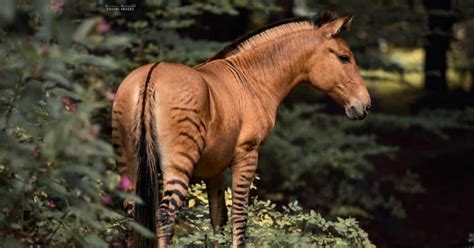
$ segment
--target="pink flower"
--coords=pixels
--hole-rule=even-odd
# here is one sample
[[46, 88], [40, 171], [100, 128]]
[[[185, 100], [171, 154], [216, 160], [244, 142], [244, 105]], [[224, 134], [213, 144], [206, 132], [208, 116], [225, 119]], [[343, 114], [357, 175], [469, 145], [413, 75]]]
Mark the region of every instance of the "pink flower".
[[63, 97], [62, 100], [63, 104], [66, 105], [70, 105], [70, 101], [69, 98], [65, 97]]
[[110, 195], [106, 194], [102, 196], [102, 204], [106, 205], [110, 205], [112, 202], [112, 197]]
[[32, 156], [36, 158], [38, 158], [40, 155], [40, 150], [38, 148], [34, 148], [32, 151]]
[[69, 105], [70, 112], [71, 111], [73, 112], [76, 111], [77, 107], [77, 105], [73, 103]]
[[128, 176], [124, 175], [121, 178], [119, 185], [119, 188], [123, 190], [127, 190], [131, 188], [132, 186], [132, 182], [130, 178]]
[[56, 205], [54, 201], [52, 200], [51, 199], [48, 205], [49, 207], [53, 209], [56, 208]]
[[62, 100], [63, 104], [66, 106], [68, 111], [72, 111], [72, 112], [76, 111], [77, 107], [78, 106], [74, 103], [71, 103], [70, 99], [67, 97], [63, 97]]
[[49, 50], [50, 49], [46, 46], [42, 46], [41, 48], [40, 46], [40, 53], [43, 55], [48, 54]]
[[96, 28], [96, 31], [99, 33], [105, 33], [110, 31], [110, 26], [106, 20], [102, 19], [99, 23]]
[[53, 3], [52, 7], [55, 12], [57, 12], [61, 11], [64, 5], [64, 4], [63, 0], [57, 0]]

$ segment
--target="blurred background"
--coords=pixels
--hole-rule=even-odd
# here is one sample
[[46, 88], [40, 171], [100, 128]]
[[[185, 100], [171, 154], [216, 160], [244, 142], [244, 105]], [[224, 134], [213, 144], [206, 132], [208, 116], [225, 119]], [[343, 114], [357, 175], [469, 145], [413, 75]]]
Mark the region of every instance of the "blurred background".
[[[0, 235], [4, 247], [38, 244], [48, 246], [73, 242], [78, 246], [112, 244], [122, 227], [123, 212], [120, 208], [122, 198], [133, 197], [122, 192], [129, 186], [124, 178], [116, 174], [113, 151], [109, 143], [111, 107], [115, 91], [123, 78], [134, 68], [149, 62], [172, 61], [193, 66], [206, 60], [233, 40], [251, 30], [285, 18], [313, 15], [322, 10], [332, 10], [341, 16], [355, 14], [351, 31], [343, 34], [354, 54], [372, 98], [372, 111], [364, 121], [351, 122], [331, 99], [303, 85], [294, 90], [280, 108], [275, 129], [262, 149], [253, 197], [272, 201], [275, 205], [269, 211], [285, 211], [287, 205], [298, 201], [298, 211], [314, 210], [329, 220], [354, 217], [376, 247], [474, 247], [474, 0], [360, 0], [209, 0], [197, 1], [175, 0], [110, 1], [26, 0], [2, 0], [0, 11], [0, 129]], [[351, 236], [342, 227], [335, 225], [332, 236]]]

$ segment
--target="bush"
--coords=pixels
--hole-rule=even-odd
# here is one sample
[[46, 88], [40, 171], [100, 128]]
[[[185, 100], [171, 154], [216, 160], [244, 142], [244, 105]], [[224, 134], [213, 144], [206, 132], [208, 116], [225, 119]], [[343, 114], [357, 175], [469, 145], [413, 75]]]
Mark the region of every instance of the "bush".
[[322, 113], [322, 106], [296, 103], [290, 106], [282, 106], [278, 113], [278, 120], [272, 134], [262, 149], [258, 171], [262, 176], [260, 193], [278, 202], [289, 202], [300, 199], [304, 207], [314, 208], [334, 216], [354, 216], [371, 218], [376, 210], [383, 209], [399, 219], [405, 217], [404, 205], [395, 194], [387, 195], [381, 190], [382, 185], [393, 188], [395, 192], [414, 194], [423, 193], [424, 189], [420, 182], [418, 175], [410, 171], [395, 177], [377, 174], [380, 164], [375, 164], [373, 158], [383, 158], [394, 159], [397, 155], [398, 147], [388, 146], [380, 144], [375, 133], [387, 132], [406, 133], [411, 130], [434, 138], [447, 139], [449, 130], [472, 130], [473, 108], [458, 111], [446, 110], [436, 110], [426, 111], [415, 116], [398, 116], [373, 113], [368, 119], [361, 122], [350, 121], [342, 116], [333, 116]]
[[[259, 200], [256, 196], [249, 208], [249, 218], [247, 234], [247, 246], [252, 247], [374, 247], [369, 240], [367, 233], [360, 228], [356, 220], [352, 218], [338, 218], [334, 221], [328, 221], [313, 210], [306, 212], [299, 206], [297, 200], [283, 207], [283, 211], [278, 211], [275, 204], [268, 200], [267, 201]], [[175, 237], [175, 244], [179, 246], [196, 245], [211, 245], [217, 243], [230, 247], [232, 238], [231, 233], [232, 226], [228, 224], [222, 234], [214, 234], [208, 218], [208, 204], [205, 191], [205, 185], [201, 183], [193, 186], [190, 190], [190, 197], [180, 213], [180, 218]], [[231, 192], [229, 188], [226, 192], [226, 203], [230, 217]]]

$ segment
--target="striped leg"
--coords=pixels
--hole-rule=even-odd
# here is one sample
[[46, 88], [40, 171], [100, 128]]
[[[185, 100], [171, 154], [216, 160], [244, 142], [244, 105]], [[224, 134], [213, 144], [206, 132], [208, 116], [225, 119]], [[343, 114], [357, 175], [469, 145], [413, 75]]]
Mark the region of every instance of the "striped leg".
[[250, 192], [251, 184], [254, 178], [256, 170], [258, 158], [258, 153], [255, 149], [248, 152], [244, 155], [234, 159], [232, 163], [232, 213], [233, 235], [233, 243], [232, 247], [236, 248], [239, 247], [245, 247], [245, 235], [248, 216], [249, 192]]
[[225, 193], [223, 183], [223, 174], [219, 174], [218, 176], [209, 179], [205, 181], [208, 195], [209, 205], [209, 209], [211, 221], [213, 227], [215, 232], [222, 231], [223, 226], [227, 223], [228, 218], [227, 213], [227, 209], [225, 203]]
[[157, 225], [158, 247], [162, 248], [167, 247], [170, 242], [174, 232], [174, 228], [177, 214], [186, 199], [188, 187], [192, 173], [193, 164], [190, 160], [188, 165], [176, 166], [168, 166], [163, 173], [163, 181], [164, 185], [163, 190], [163, 195], [158, 209], [157, 210]]
[[174, 227], [178, 211], [182, 207], [187, 195], [187, 189], [193, 173], [194, 167], [199, 160], [205, 145], [205, 141], [204, 137], [206, 129], [205, 125], [198, 115], [199, 110], [195, 108], [195, 102], [192, 95], [186, 95], [186, 100], [179, 106], [171, 108], [173, 114], [172, 119], [175, 125], [178, 129], [177, 135], [173, 140], [171, 146], [175, 148], [174, 152], [166, 154], [167, 162], [163, 161], [162, 168], [164, 188], [163, 189], [163, 196], [157, 211], [157, 233], [160, 248], [167, 247], [174, 232]]

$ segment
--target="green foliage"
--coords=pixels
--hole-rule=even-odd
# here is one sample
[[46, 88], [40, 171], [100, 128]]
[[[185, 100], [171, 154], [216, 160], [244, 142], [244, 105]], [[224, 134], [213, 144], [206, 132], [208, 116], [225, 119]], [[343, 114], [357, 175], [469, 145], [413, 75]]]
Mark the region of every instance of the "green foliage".
[[[299, 103], [291, 107], [281, 106], [278, 115], [278, 121], [270, 138], [262, 149], [258, 171], [262, 176], [262, 185], [273, 185], [260, 191], [275, 200], [287, 202], [300, 199], [304, 206], [325, 210], [333, 216], [350, 216], [371, 217], [373, 212], [380, 208], [385, 209], [398, 217], [406, 217], [402, 202], [394, 195], [386, 195], [380, 191], [381, 185], [388, 184], [394, 191], [415, 194], [424, 192], [417, 175], [410, 171], [395, 178], [376, 174], [378, 170], [372, 158], [382, 157], [395, 158], [398, 148], [381, 145], [372, 132], [407, 132], [413, 130], [447, 140], [447, 130], [472, 130], [473, 116], [473, 108], [468, 108], [463, 111], [453, 111], [443, 110], [427, 111], [416, 116], [398, 116], [383, 114], [371, 114], [369, 118], [363, 122], [351, 122], [340, 116], [330, 116], [319, 112], [320, 106]], [[273, 176], [265, 176], [270, 170]]]
[[[94, 114], [101, 109], [110, 106], [100, 95], [105, 92], [103, 86], [108, 74], [102, 72], [115, 70], [119, 65], [109, 56], [96, 56], [80, 48], [79, 44], [91, 44], [86, 40], [96, 38], [106, 41], [95, 49], [117, 49], [123, 45], [119, 38], [104, 35], [91, 31], [97, 24], [97, 19], [88, 19], [79, 24], [63, 20], [66, 15], [53, 11], [49, 1], [41, 1], [36, 8], [27, 3], [20, 4], [16, 10], [10, 9], [9, 15], [30, 16], [28, 27], [34, 29], [35, 33], [8, 32], [9, 27], [4, 28], [0, 48], [3, 59], [0, 63], [0, 109], [1, 113], [0, 126], [1, 162], [0, 183], [0, 218], [0, 237], [5, 248], [18, 241], [25, 245], [60, 246], [67, 244], [75, 246], [105, 246], [115, 238], [125, 220], [121, 213], [110, 208], [114, 199], [123, 199], [128, 196], [118, 190], [120, 178], [113, 170], [114, 152], [105, 140], [98, 138], [101, 126], [91, 120]], [[62, 24], [71, 28], [55, 29]], [[76, 41], [71, 50], [71, 37]]]
[[[274, 185], [270, 193], [274, 194], [274, 199], [291, 201], [301, 198], [304, 205], [325, 209], [335, 215], [347, 215], [370, 216], [370, 211], [382, 206], [392, 209], [398, 216], [403, 217], [403, 211], [400, 207], [401, 203], [390, 196], [385, 196], [380, 193], [378, 182], [374, 181], [375, 167], [368, 158], [379, 155], [393, 155], [397, 149], [393, 147], [383, 146], [377, 143], [373, 135], [358, 135], [352, 132], [353, 123], [339, 117], [331, 117], [317, 112], [319, 106], [313, 106], [302, 104], [297, 104], [291, 109], [284, 107], [280, 109], [278, 117], [279, 121], [267, 143], [263, 148], [259, 169], [262, 175], [268, 170], [272, 170], [274, 174], [272, 177], [261, 177], [264, 185]], [[283, 195], [290, 198], [282, 199]]]
[[411, 130], [417, 130], [422, 133], [429, 135], [434, 135], [437, 137], [444, 139], [448, 139], [449, 137], [447, 133], [450, 130], [464, 130], [471, 131], [473, 130], [474, 116], [474, 108], [468, 107], [461, 110], [449, 110], [445, 109], [427, 110], [424, 111], [415, 116], [398, 116], [386, 114], [375, 114], [363, 125], [375, 131], [378, 130], [402, 132], [407, 132]]
[[[319, 214], [313, 211], [305, 212], [296, 201], [282, 207], [283, 211], [278, 211], [276, 205], [269, 200], [265, 201], [254, 198], [249, 210], [249, 218], [247, 236], [249, 247], [374, 247], [369, 240], [367, 233], [360, 228], [356, 220], [352, 218], [344, 219], [338, 218], [333, 221], [326, 220]], [[208, 204], [205, 191], [205, 185], [201, 183], [193, 186], [190, 191], [190, 197], [186, 205], [180, 213], [180, 220], [176, 231], [175, 242], [176, 246], [196, 245], [200, 246], [217, 244], [231, 246], [231, 225], [226, 225], [223, 233], [215, 234], [207, 218], [208, 212]], [[226, 192], [226, 202], [230, 215], [231, 197], [231, 192], [229, 188]]]

